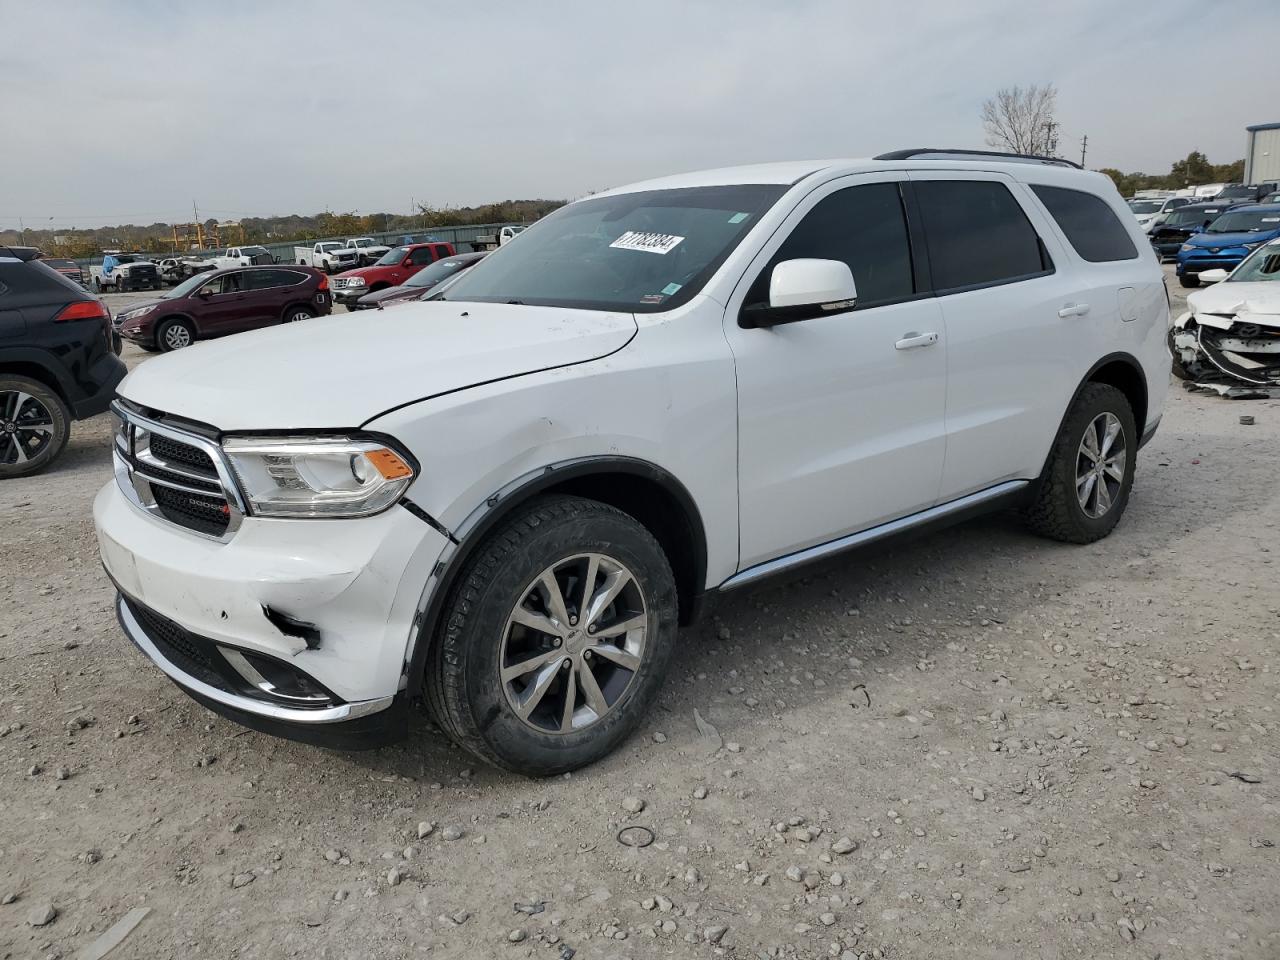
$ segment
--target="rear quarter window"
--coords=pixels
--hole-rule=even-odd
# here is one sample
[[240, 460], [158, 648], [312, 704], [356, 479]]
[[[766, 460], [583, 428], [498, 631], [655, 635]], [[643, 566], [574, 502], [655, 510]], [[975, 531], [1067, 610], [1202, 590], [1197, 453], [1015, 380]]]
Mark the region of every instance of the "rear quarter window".
[[1109, 205], [1099, 197], [1083, 191], [1044, 185], [1031, 185], [1031, 189], [1044, 205], [1079, 256], [1088, 262], [1110, 262], [1137, 259], [1138, 252], [1129, 235]]

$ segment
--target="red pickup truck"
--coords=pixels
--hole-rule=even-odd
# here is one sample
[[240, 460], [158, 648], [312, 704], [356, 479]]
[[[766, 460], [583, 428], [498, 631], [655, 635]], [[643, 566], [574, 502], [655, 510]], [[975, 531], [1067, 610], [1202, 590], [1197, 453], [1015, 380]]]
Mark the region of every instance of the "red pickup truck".
[[454, 245], [447, 242], [427, 242], [406, 245], [394, 248], [370, 266], [345, 271], [332, 278], [331, 285], [334, 300], [352, 309], [362, 295], [385, 288], [402, 284], [417, 272], [435, 262], [455, 255]]

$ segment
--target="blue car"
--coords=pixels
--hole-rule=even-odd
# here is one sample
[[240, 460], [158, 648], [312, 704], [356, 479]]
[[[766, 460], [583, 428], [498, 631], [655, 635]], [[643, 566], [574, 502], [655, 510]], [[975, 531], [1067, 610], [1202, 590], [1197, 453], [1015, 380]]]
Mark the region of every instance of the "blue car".
[[1280, 238], [1280, 204], [1260, 204], [1236, 207], [1220, 215], [1203, 229], [1192, 234], [1178, 249], [1176, 271], [1182, 287], [1196, 287], [1200, 285], [1199, 274], [1205, 271], [1220, 268], [1230, 271], [1255, 249], [1271, 240]]

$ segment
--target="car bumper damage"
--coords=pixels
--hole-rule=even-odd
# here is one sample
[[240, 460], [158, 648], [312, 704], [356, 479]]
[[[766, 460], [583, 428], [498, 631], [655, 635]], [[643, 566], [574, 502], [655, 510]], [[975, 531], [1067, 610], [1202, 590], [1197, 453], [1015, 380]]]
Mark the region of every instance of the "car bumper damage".
[[1244, 301], [1228, 312], [1185, 314], [1176, 320], [1170, 335], [1171, 349], [1187, 380], [1194, 387], [1212, 391], [1229, 398], [1280, 397], [1280, 303], [1259, 304]]

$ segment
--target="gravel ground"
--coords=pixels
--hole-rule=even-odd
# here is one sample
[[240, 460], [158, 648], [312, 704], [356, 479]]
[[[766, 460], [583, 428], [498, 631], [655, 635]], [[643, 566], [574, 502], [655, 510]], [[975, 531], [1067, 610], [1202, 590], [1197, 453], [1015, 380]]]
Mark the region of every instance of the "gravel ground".
[[[110, 958], [632, 957], [1136, 958], [1280, 958], [1279, 610], [1271, 552], [1279, 519], [1280, 401], [1233, 402], [1174, 389], [1156, 440], [1141, 454], [1130, 512], [1110, 539], [1082, 548], [1032, 538], [1011, 517], [991, 517], [881, 552], [856, 555], [724, 599], [705, 623], [683, 633], [671, 680], [647, 726], [608, 761], [563, 779], [527, 781], [478, 766], [419, 719], [409, 743], [367, 754], [337, 754], [246, 732], [194, 705], [128, 645], [115, 623], [91, 528], [90, 499], [110, 474], [106, 418], [78, 425], [67, 453], [51, 472], [0, 489], [0, 957], [72, 957], [135, 907], [151, 911]], [[619, 829], [644, 825], [656, 839], [644, 849], [618, 843]]]

